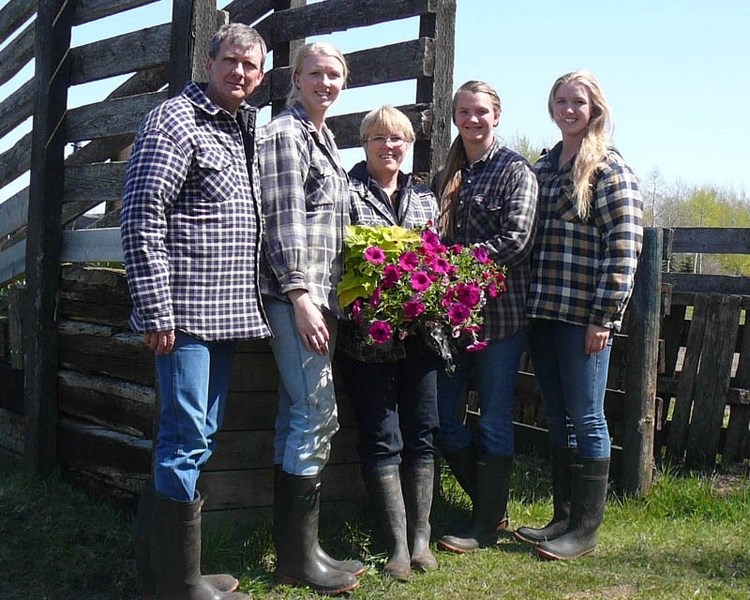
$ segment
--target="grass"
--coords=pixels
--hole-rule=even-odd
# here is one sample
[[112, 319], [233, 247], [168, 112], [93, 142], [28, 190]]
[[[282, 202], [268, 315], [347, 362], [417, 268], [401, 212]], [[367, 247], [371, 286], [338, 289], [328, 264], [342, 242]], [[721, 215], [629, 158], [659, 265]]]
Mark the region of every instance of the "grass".
[[[750, 485], [746, 473], [737, 476], [688, 477], [671, 470], [658, 475], [649, 497], [639, 499], [610, 498], [596, 554], [568, 563], [541, 561], [509, 535], [502, 537], [497, 547], [462, 556], [438, 552], [439, 570], [418, 576], [405, 585], [384, 579], [379, 571], [385, 559], [381, 540], [372, 532], [372, 516], [367, 506], [345, 509], [328, 506], [322, 518], [322, 540], [333, 555], [360, 556], [369, 567], [352, 599], [437, 600], [500, 598], [517, 599], [742, 599], [750, 598]], [[132, 522], [128, 516], [71, 488], [59, 475], [42, 480], [26, 476], [16, 460], [0, 453], [0, 599], [11, 600], [31, 598], [77, 600], [133, 599], [138, 597], [131, 547]], [[241, 589], [262, 600], [321, 598], [308, 590], [272, 584], [273, 556], [270, 525], [266, 523], [242, 535], [228, 527], [215, 527], [206, 535], [203, 560], [206, 571], [229, 571], [241, 577]], [[511, 524], [544, 524], [551, 511], [544, 462], [520, 456], [514, 469]], [[444, 532], [449, 524], [466, 516], [467, 500], [449, 474], [442, 473], [442, 495], [433, 510], [434, 534]]]

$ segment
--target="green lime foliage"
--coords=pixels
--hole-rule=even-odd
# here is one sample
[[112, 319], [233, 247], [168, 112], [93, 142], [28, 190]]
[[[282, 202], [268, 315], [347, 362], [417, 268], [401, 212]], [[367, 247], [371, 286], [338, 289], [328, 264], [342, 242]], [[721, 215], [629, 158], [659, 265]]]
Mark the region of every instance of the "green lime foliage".
[[[690, 476], [671, 469], [658, 474], [647, 498], [610, 497], [596, 553], [567, 563], [539, 561], [530, 549], [505, 533], [495, 548], [484, 549], [472, 555], [455, 555], [435, 550], [440, 565], [438, 571], [415, 575], [409, 583], [399, 583], [382, 577], [386, 549], [370, 502], [352, 504], [325, 503], [321, 518], [321, 541], [326, 550], [338, 557], [359, 557], [369, 567], [350, 599], [389, 600], [527, 599], [531, 598], [569, 600], [742, 599], [750, 598], [750, 486], [746, 469], [733, 475]], [[62, 478], [35, 479], [25, 476], [17, 462], [0, 459], [0, 598], [11, 600], [24, 598], [103, 599], [137, 598], [131, 547], [132, 524], [129, 517], [70, 488]], [[309, 590], [273, 584], [274, 557], [270, 522], [266, 519], [244, 532], [233, 526], [210, 528], [204, 539], [204, 570], [231, 572], [240, 577], [242, 590], [261, 600], [324, 598]], [[545, 524], [551, 512], [547, 461], [523, 456], [517, 459], [512, 481], [511, 526]], [[440, 474], [441, 491], [433, 510], [433, 535], [435, 539], [469, 516], [469, 501], [445, 467]]]

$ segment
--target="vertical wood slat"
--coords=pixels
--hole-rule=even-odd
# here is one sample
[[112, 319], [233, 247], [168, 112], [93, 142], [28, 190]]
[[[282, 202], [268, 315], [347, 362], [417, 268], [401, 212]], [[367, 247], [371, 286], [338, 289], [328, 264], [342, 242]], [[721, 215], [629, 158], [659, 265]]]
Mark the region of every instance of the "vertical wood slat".
[[[750, 405], [732, 405], [725, 444], [722, 453], [722, 466], [728, 466], [735, 461], [742, 461], [744, 457], [743, 450], [743, 442], [750, 439], [750, 433], [747, 429], [750, 425]], [[746, 309], [740, 355], [733, 386], [740, 388], [750, 389], [750, 311]]]
[[693, 396], [703, 344], [709, 300], [708, 296], [704, 294], [697, 294], [695, 300], [691, 324], [677, 391], [673, 413], [667, 438], [666, 457], [676, 464], [682, 464], [693, 402]]
[[623, 492], [633, 495], [643, 495], [648, 492], [652, 482], [653, 468], [654, 424], [658, 353], [658, 334], [661, 315], [661, 305], [660, 301], [662, 240], [661, 229], [647, 228], [644, 232], [644, 243], [635, 277], [635, 285], [630, 305], [630, 330], [627, 339], [627, 353], [628, 359], [626, 381], [625, 441], [623, 445], [622, 480]]
[[26, 414], [25, 455], [29, 471], [42, 474], [49, 473], [57, 463], [57, 300], [59, 284], [62, 229], [61, 225], [64, 167], [64, 114], [66, 109], [69, 80], [69, 52], [75, 4], [75, 0], [39, 0], [38, 6], [35, 48], [35, 92], [31, 154], [28, 219], [28, 234], [26, 246], [26, 270], [28, 301], [25, 324], [25, 410]]
[[416, 103], [432, 103], [430, 140], [417, 140], [414, 145], [413, 172], [429, 184], [445, 160], [450, 142], [450, 137], [454, 55], [455, 33], [456, 0], [445, 0], [437, 3], [436, 13], [424, 15], [420, 19], [419, 37], [429, 37], [435, 40], [434, 48], [435, 54], [433, 62], [434, 66], [432, 77], [417, 78]]
[[[276, 45], [273, 48], [273, 65], [274, 69], [290, 66], [294, 56], [301, 46], [305, 45], [305, 39], [301, 39]], [[276, 11], [302, 7], [307, 4], [307, 0], [278, 0], [274, 9]], [[272, 98], [272, 115], [275, 116], [284, 110], [286, 106], [286, 97]]]
[[719, 448], [719, 442], [723, 421], [734, 353], [739, 326], [740, 308], [740, 297], [712, 294], [709, 303], [709, 315], [704, 336], [703, 345], [706, 351], [702, 353], [699, 375], [694, 392], [693, 418], [688, 433], [686, 452], [686, 465], [709, 470], [713, 469]]
[[170, 44], [169, 97], [173, 97], [179, 94], [188, 81], [206, 81], [206, 67], [208, 56], [208, 44], [216, 29], [216, 0], [173, 0], [171, 37]]

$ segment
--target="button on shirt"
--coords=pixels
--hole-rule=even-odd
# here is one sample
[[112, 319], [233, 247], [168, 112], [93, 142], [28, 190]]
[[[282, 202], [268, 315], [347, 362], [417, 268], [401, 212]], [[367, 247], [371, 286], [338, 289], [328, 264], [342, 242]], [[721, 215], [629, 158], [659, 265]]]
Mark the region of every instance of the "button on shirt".
[[265, 250], [261, 281], [262, 292], [286, 300], [288, 292], [297, 289], [307, 290], [313, 303], [320, 308], [338, 316], [343, 316], [337, 296], [337, 286], [342, 274], [345, 227], [349, 224], [349, 179], [343, 168], [330, 130], [324, 125], [321, 133], [317, 131], [299, 102], [281, 113], [261, 129], [259, 140], [263, 212], [265, 219]]
[[199, 85], [189, 82], [180, 95], [157, 106], [144, 120], [136, 137], [133, 152], [128, 166], [121, 218], [121, 233], [128, 282], [134, 306], [130, 324], [138, 332], [180, 330], [205, 341], [268, 337], [270, 333], [260, 302], [258, 275], [261, 231], [257, 160], [252, 158], [248, 173], [248, 156], [253, 157], [255, 109], [243, 103], [236, 119], [207, 98]]
[[572, 161], [558, 170], [558, 159], [562, 147], [561, 142], [535, 164], [540, 185], [540, 227], [534, 251], [534, 267], [529, 299], [529, 317], [551, 319], [584, 326], [593, 324], [619, 330], [625, 309], [632, 292], [635, 272], [642, 243], [642, 200], [636, 177], [617, 152], [611, 148], [597, 172], [591, 215], [585, 223], [578, 216], [573, 196]]
[[454, 215], [454, 239], [446, 241], [464, 245], [481, 244], [496, 263], [508, 267], [506, 282], [507, 291], [494, 298], [488, 298], [483, 311], [484, 319], [482, 334], [486, 341], [501, 339], [514, 333], [527, 325], [526, 308], [530, 271], [530, 259], [536, 222], [538, 186], [536, 178], [529, 164], [523, 157], [503, 146], [496, 137], [493, 144], [481, 158], [473, 163], [465, 165]]

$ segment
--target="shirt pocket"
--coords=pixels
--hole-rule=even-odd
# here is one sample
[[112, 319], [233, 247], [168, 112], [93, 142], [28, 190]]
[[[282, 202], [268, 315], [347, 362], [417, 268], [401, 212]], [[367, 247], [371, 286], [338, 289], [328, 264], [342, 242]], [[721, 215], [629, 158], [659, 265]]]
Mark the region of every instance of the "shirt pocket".
[[578, 224], [583, 224], [578, 214], [577, 204], [574, 198], [574, 188], [572, 184], [561, 187], [561, 188], [555, 200], [554, 208], [556, 217], [562, 221], [567, 223]]
[[334, 205], [335, 175], [333, 168], [328, 163], [318, 163], [314, 162], [310, 164], [307, 178], [305, 182], [305, 199], [308, 210], [315, 210], [319, 207]]
[[221, 203], [233, 197], [240, 183], [234, 170], [232, 157], [228, 154], [219, 150], [208, 149], [197, 152], [195, 160], [198, 170], [197, 176], [201, 192], [200, 203]]

